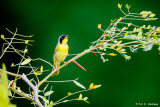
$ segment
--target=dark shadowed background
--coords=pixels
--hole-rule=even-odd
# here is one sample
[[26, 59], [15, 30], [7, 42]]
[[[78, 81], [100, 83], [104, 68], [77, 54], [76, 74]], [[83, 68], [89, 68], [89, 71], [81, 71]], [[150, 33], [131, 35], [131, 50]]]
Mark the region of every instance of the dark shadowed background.
[[[18, 28], [18, 33], [26, 35], [34, 35], [33, 40], [34, 38], [35, 42], [31, 44], [34, 46], [29, 46], [29, 52], [28, 56], [32, 58], [41, 58], [53, 63], [52, 56], [53, 58], [53, 52], [56, 45], [58, 37], [62, 34], [66, 34], [69, 35], [69, 42], [68, 42], [70, 54], [82, 52], [82, 51], [90, 46], [90, 42], [94, 41], [100, 37], [102, 33], [97, 27], [98, 24], [102, 24], [102, 28], [105, 29], [109, 24], [111, 19], [116, 19], [124, 15], [120, 11], [117, 6], [118, 3], [127, 4], [131, 5], [130, 12], [140, 12], [144, 10], [149, 10], [156, 14], [156, 17], [160, 18], [160, 8], [158, 0], [88, 0], [82, 0], [80, 1], [72, 0], [8, 0], [4, 0], [0, 2], [0, 34], [8, 34], [5, 28], [9, 28], [11, 31], [15, 31], [16, 28]], [[60, 75], [52, 77], [48, 80], [67, 80], [74, 79], [79, 77], [78, 81], [88, 88], [90, 83], [101, 84], [103, 87], [83, 93], [83, 96], [89, 97], [88, 102], [89, 100], [90, 104], [88, 104], [82, 101], [77, 101], [61, 104], [56, 107], [73, 107], [77, 106], [90, 107], [132, 107], [136, 106], [136, 103], [158, 103], [160, 104], [160, 57], [158, 49], [157, 51], [158, 46], [154, 46], [152, 50], [147, 52], [140, 50], [136, 53], [128, 53], [132, 56], [131, 60], [127, 61], [121, 56], [119, 55], [115, 57], [109, 57], [110, 62], [103, 63], [99, 56], [97, 58], [92, 54], [88, 54], [77, 60], [81, 65], [87, 69], [87, 73], [72, 63], [68, 65], [64, 68], [60, 70]], [[49, 88], [53, 86], [54, 93], [51, 98], [54, 102], [67, 94], [67, 92], [72, 92], [77, 91], [82, 89], [74, 85], [74, 83], [50, 83]], [[20, 60], [20, 57], [15, 54], [7, 53], [0, 62], [5, 62], [9, 67], [12, 62], [16, 62]], [[15, 99], [11, 102], [17, 104], [18, 107], [33, 107], [28, 100], [22, 99]], [[38, 62], [34, 62], [35, 66], [39, 66], [44, 65], [44, 69], [52, 69], [40, 61]], [[28, 85], [21, 81], [18, 85], [20, 86], [24, 85], [25, 86], [21, 89], [28, 93]], [[159, 20], [156, 21], [148, 22], [145, 23], [147, 25], [152, 24], [150, 25], [160, 26]], [[49, 73], [45, 73], [41, 78], [42, 79]], [[138, 22], [136, 23], [140, 25], [144, 24], [144, 23]], [[66, 61], [72, 57], [73, 56], [68, 56]], [[8, 71], [9, 70], [14, 70], [8, 67]], [[76, 95], [71, 98], [79, 97]], [[2, 46], [2, 41], [0, 41], [0, 45]], [[28, 73], [27, 69], [24, 71]], [[45, 85], [41, 87], [42, 90]], [[15, 72], [18, 69], [14, 69]]]

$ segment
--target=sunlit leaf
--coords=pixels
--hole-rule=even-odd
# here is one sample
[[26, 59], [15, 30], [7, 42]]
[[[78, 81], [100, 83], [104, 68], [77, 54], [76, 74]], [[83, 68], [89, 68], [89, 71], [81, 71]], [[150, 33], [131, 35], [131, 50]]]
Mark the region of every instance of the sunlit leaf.
[[34, 72], [35, 75], [41, 75], [43, 73], [39, 72]]
[[37, 69], [33, 71], [36, 72], [39, 68], [40, 67], [36, 68]]
[[123, 35], [127, 35], [129, 33], [127, 32]]
[[82, 94], [80, 94], [79, 97], [79, 99], [82, 99]]
[[24, 53], [27, 53], [28, 51], [28, 49], [26, 49], [25, 48]]
[[107, 54], [111, 56], [116, 56], [118, 54], [112, 53]]
[[91, 83], [89, 87], [89, 89], [93, 89], [93, 83]]
[[124, 56], [126, 59], [127, 60], [131, 59], [131, 56], [125, 55]]
[[41, 72], [43, 72], [43, 66], [41, 66], [40, 69]]
[[154, 17], [156, 15], [153, 13], [148, 16], [150, 17]]
[[1, 37], [3, 40], [5, 36], [3, 35], [1, 35]]
[[122, 30], [123, 31], [127, 29], [126, 27], [123, 27]]
[[94, 85], [93, 88], [94, 89], [101, 87], [101, 85]]
[[125, 6], [128, 10], [130, 7], [132, 7], [127, 4], [125, 4]]
[[54, 105], [54, 104], [51, 100], [49, 107], [53, 107]]
[[54, 91], [49, 91], [45, 93], [45, 96], [47, 96], [51, 95]]
[[105, 55], [105, 53], [100, 54], [103, 55]]
[[17, 85], [16, 87], [16, 82], [13, 82], [13, 84], [12, 88], [16, 89]]
[[9, 100], [8, 99], [8, 93], [7, 90], [9, 89], [5, 89], [3, 85], [1, 83], [0, 86], [0, 107], [8, 107]]
[[121, 17], [116, 21], [121, 21], [122, 19], [122, 17]]
[[86, 100], [89, 98], [87, 97], [82, 98], [85, 100]]
[[151, 44], [148, 45], [143, 48], [143, 51], [148, 51], [152, 49], [153, 45]]
[[29, 40], [25, 40], [25, 44], [28, 44], [29, 42]]
[[35, 104], [35, 102], [31, 102], [31, 104]]
[[137, 48], [144, 48], [144, 46], [140, 46]]
[[31, 94], [34, 96], [34, 92], [32, 90]]
[[6, 67], [4, 63], [2, 63], [2, 71], [3, 69], [1, 76], [1, 84], [5, 87], [3, 88], [8, 89], [8, 79], [6, 71]]
[[76, 98], [76, 100], [81, 100], [83, 99]]
[[8, 90], [8, 96], [12, 96], [12, 94], [11, 90]]
[[32, 81], [35, 79], [33, 78], [31, 79], [29, 80]]
[[118, 3], [118, 8], [122, 9], [121, 8], [122, 6], [123, 5]]
[[28, 58], [24, 60], [21, 64], [21, 65], [25, 65], [29, 63], [32, 59]]
[[72, 93], [70, 92], [68, 92], [67, 95], [72, 95]]
[[16, 105], [14, 104], [9, 104], [8, 107], [16, 107]]
[[14, 65], [14, 63], [12, 63], [11, 66], [12, 68]]
[[43, 95], [42, 97], [43, 101], [47, 104], [49, 104], [49, 102]]
[[20, 86], [19, 88], [18, 86], [18, 91], [21, 92]]
[[114, 44], [113, 46], [109, 47], [112, 49], [116, 47]]
[[78, 82], [74, 80], [73, 82], [78, 86], [84, 89], [86, 89], [83, 85]]
[[8, 95], [10, 95], [8, 92], [8, 79], [6, 71], [6, 67], [4, 63], [2, 63], [2, 74], [0, 76], [1, 77], [0, 80], [0, 107], [16, 107], [16, 105], [10, 104], [10, 102], [8, 98]]
[[121, 46], [115, 49], [118, 51], [120, 51], [122, 47]]
[[85, 100], [83, 100], [87, 103], [91, 103], [87, 101]]
[[109, 59], [105, 59], [105, 61], [109, 61]]
[[144, 13], [143, 13], [141, 17], [146, 17], [148, 15]]
[[98, 28], [101, 29], [101, 24], [98, 24]]

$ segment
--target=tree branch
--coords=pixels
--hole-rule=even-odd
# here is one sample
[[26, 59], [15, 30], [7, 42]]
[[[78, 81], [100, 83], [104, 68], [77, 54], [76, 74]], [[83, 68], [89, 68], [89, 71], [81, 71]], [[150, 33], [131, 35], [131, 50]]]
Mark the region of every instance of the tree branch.
[[[88, 53], [92, 50], [93, 50], [102, 45], [100, 42], [99, 44], [95, 45], [95, 46], [85, 50], [79, 54], [68, 61], [67, 60], [66, 64], [72, 63], [71, 62], [76, 60], [84, 55]], [[38, 83], [38, 87], [39, 87], [48, 79], [52, 76], [56, 74], [54, 73], [58, 70], [56, 69], [55, 68], [52, 72], [41, 81]], [[65, 66], [65, 64], [64, 64], [57, 69], [59, 70]]]
[[34, 99], [30, 97], [26, 94], [24, 94], [17, 90], [11, 87], [9, 89], [13, 91], [19, 95], [22, 96], [31, 101], [35, 100]]
[[22, 78], [33, 90], [34, 91], [34, 95], [35, 99], [33, 100], [35, 100], [35, 104], [39, 107], [44, 107], [39, 100], [38, 95], [38, 89], [37, 85], [35, 86], [31, 83], [24, 73], [23, 73], [21, 77], [22, 77]]
[[[15, 76], [16, 78], [16, 76], [20, 78], [21, 78], [22, 75], [13, 73], [8, 71], [6, 71], [8, 75]], [[2, 72], [2, 69], [0, 67], [0, 72]]]

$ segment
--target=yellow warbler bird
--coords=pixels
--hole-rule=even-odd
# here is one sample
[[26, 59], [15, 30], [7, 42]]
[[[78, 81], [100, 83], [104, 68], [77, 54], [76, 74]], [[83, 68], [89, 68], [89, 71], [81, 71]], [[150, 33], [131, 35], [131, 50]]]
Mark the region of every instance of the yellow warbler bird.
[[[68, 40], [68, 35], [62, 35], [58, 38], [58, 42], [56, 47], [54, 51], [53, 59], [54, 61], [54, 65], [55, 69], [59, 69], [57, 68], [59, 67], [61, 62], [62, 62], [66, 63], [64, 61], [68, 54], [68, 50], [69, 48], [67, 44]], [[58, 75], [59, 74], [59, 70], [57, 70], [54, 74]]]

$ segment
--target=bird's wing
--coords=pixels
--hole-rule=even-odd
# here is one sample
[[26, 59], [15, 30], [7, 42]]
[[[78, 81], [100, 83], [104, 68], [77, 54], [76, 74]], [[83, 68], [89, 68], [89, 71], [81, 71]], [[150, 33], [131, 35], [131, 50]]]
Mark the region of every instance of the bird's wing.
[[53, 60], [54, 58], [54, 56], [58, 49], [58, 43], [54, 51], [53, 56]]

